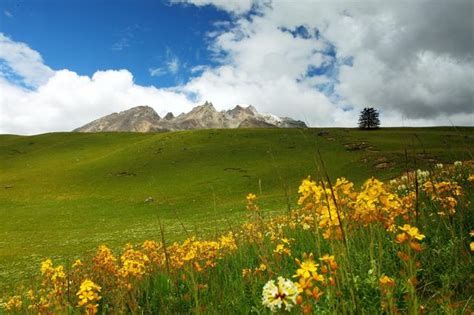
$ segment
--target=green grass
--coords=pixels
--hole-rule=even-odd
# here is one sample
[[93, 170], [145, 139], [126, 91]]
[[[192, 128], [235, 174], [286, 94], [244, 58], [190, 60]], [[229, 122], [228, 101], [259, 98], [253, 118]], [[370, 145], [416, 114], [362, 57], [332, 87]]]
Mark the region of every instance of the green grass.
[[[57, 133], [26, 137], [7, 135], [0, 136], [0, 287], [8, 287], [14, 282], [27, 279], [30, 273], [37, 270], [39, 261], [49, 256], [60, 261], [80, 256], [104, 243], [116, 248], [127, 242], [138, 242], [148, 239], [159, 239], [159, 219], [163, 223], [168, 239], [182, 239], [185, 235], [183, 224], [188, 232], [199, 235], [224, 230], [242, 220], [245, 209], [245, 196], [249, 191], [260, 194], [262, 206], [270, 211], [281, 211], [287, 208], [286, 191], [291, 205], [294, 205], [298, 185], [303, 177], [317, 174], [317, 149], [321, 153], [331, 177], [345, 176], [358, 184], [371, 175], [385, 180], [399, 174], [408, 167], [422, 167], [438, 162], [472, 159], [471, 149], [474, 143], [474, 128], [399, 128], [365, 132], [352, 129], [327, 129], [329, 136], [318, 136], [319, 129], [297, 130], [279, 129], [207, 130], [152, 134], [116, 133], [83, 134], [73, 133]], [[360, 150], [348, 150], [344, 145], [363, 142], [371, 147]], [[375, 169], [384, 160], [392, 166], [386, 169]], [[143, 202], [150, 195], [155, 201], [151, 203]]]

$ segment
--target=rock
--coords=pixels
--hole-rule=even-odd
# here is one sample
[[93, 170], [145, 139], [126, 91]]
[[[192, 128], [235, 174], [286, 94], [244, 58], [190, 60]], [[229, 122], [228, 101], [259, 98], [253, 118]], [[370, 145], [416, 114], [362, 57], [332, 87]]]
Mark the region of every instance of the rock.
[[319, 132], [318, 133], [317, 135], [322, 137], [330, 135], [329, 134], [329, 132], [327, 131], [323, 130]]
[[163, 119], [167, 120], [171, 120], [175, 118], [172, 112], [168, 112], [164, 117]]
[[149, 203], [154, 202], [154, 198], [150, 196], [148, 197], [144, 200], [145, 203]]
[[391, 162], [381, 162], [383, 163], [379, 163], [375, 165], [375, 168], [378, 169], [385, 169], [393, 167], [395, 163]]

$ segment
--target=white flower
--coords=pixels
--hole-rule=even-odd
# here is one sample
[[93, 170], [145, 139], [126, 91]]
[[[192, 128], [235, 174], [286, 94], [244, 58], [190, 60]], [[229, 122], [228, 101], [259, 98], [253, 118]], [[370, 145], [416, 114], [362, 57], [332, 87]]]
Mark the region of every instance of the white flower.
[[276, 285], [274, 280], [270, 280], [264, 285], [262, 295], [262, 304], [267, 307], [273, 312], [284, 307], [285, 310], [290, 310], [296, 303], [296, 299], [298, 294], [298, 290], [294, 283], [290, 280], [286, 279], [282, 277], [278, 277], [277, 283]]
[[443, 168], [443, 164], [441, 163], [439, 163], [435, 165], [435, 168], [438, 169], [442, 169]]
[[462, 166], [462, 162], [460, 161], [455, 161], [454, 164], [455, 167], [461, 167]]
[[423, 171], [419, 169], [418, 169], [416, 173], [417, 174], [417, 178], [418, 182], [422, 183], [426, 181], [426, 178], [427, 180], [430, 174], [429, 171]]

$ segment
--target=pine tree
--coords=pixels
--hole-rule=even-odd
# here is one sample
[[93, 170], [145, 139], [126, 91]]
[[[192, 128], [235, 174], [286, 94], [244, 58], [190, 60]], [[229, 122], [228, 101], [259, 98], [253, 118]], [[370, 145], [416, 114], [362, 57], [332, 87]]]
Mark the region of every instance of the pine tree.
[[371, 107], [369, 108], [365, 108], [361, 111], [359, 119], [359, 128], [362, 129], [378, 129], [380, 126], [379, 114], [376, 109], [375, 109]]

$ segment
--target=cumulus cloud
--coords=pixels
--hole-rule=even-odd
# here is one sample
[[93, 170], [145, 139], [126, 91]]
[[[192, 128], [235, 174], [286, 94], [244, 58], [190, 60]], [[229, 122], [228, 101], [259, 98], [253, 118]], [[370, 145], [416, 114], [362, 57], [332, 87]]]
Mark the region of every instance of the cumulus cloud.
[[188, 111], [196, 104], [188, 100], [185, 94], [171, 89], [161, 89], [153, 87], [144, 87], [134, 83], [132, 74], [126, 70], [119, 70], [97, 71], [92, 77], [82, 76], [70, 70], [63, 70], [55, 71], [44, 65], [40, 54], [23, 43], [18, 43], [3, 35], [0, 35], [0, 58], [26, 83], [37, 87], [32, 89], [0, 76], [0, 133], [31, 134], [54, 131], [69, 131], [101, 116], [114, 112], [127, 109], [135, 105], [146, 104], [154, 107], [159, 114], [165, 114], [167, 110], [177, 112]]
[[[472, 84], [474, 69], [474, 46], [472, 22], [473, 1], [434, 2], [424, 1], [403, 2], [355, 1], [264, 1], [246, 6], [247, 10], [256, 10], [258, 14], [243, 15], [242, 9], [209, 0], [204, 3], [214, 3], [216, 7], [239, 15], [234, 22], [234, 26], [212, 34], [214, 40], [211, 48], [224, 64], [219, 68], [208, 70], [185, 86], [196, 94], [206, 94], [211, 99], [221, 100], [223, 89], [229, 95], [238, 95], [247, 102], [253, 103], [278, 113], [287, 113], [296, 116], [303, 114], [315, 125], [354, 125], [354, 116], [364, 106], [374, 106], [381, 110], [382, 124], [387, 125], [399, 125], [403, 123], [416, 125], [449, 124], [474, 124], [474, 89]], [[202, 5], [203, 1], [188, 0], [186, 2]], [[306, 103], [300, 95], [310, 96]], [[209, 89], [216, 84], [220, 89]], [[311, 69], [316, 69], [315, 75], [311, 75]]]
[[118, 70], [98, 71], [92, 77], [82, 76], [68, 70], [61, 70], [55, 72], [48, 82], [40, 87], [35, 92], [13, 85], [5, 80], [0, 80], [0, 105], [2, 114], [0, 118], [0, 133], [34, 134], [49, 131], [69, 131], [101, 116], [114, 112], [127, 109], [135, 105], [146, 104], [155, 108], [160, 115], [166, 114], [166, 108], [176, 112], [189, 111], [195, 104], [188, 100], [185, 95], [170, 90], [139, 86], [134, 83], [132, 74], [126, 70]]
[[[472, 23], [473, 1], [432, 2], [424, 1], [397, 2], [393, 1], [256, 1], [184, 0], [190, 5], [213, 5], [232, 14], [232, 23], [215, 23], [215, 29], [208, 33], [209, 50], [219, 66], [199, 65], [190, 68], [192, 76], [186, 83], [167, 89], [140, 86], [134, 83], [132, 74], [126, 70], [97, 71], [92, 77], [82, 76], [68, 70], [54, 71], [44, 64], [40, 54], [22, 43], [15, 42], [3, 34], [0, 35], [0, 86], [0, 132], [31, 133], [72, 129], [100, 116], [141, 104], [150, 104], [161, 114], [171, 110], [176, 114], [188, 110], [204, 100], [211, 100], [218, 109], [226, 109], [237, 104], [251, 104], [261, 111], [301, 119], [314, 126], [356, 126], [359, 109], [368, 106], [380, 108], [382, 126], [474, 125], [474, 46]], [[181, 60], [168, 51], [162, 65], [148, 69], [151, 76], [159, 75], [164, 71], [175, 75], [181, 69]]]
[[52, 69], [45, 65], [40, 54], [23, 43], [18, 43], [13, 41], [2, 33], [0, 33], [0, 61], [2, 61], [0, 75], [4, 77], [16, 75], [20, 77], [18, 81], [30, 87], [37, 87], [45, 83], [54, 73]]

